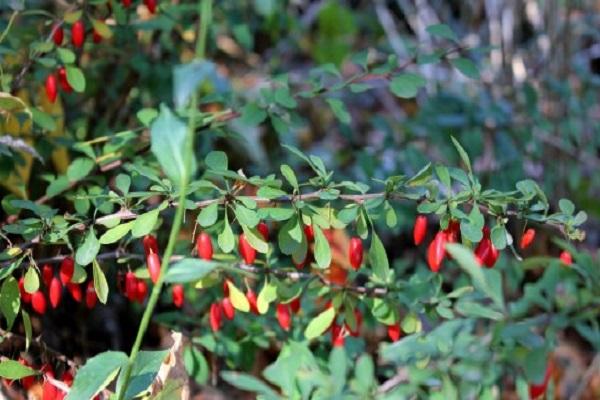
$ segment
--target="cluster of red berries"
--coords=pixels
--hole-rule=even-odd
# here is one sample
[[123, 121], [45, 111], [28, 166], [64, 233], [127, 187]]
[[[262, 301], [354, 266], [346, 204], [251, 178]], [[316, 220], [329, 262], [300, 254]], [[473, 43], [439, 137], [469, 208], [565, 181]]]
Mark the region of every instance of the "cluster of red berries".
[[58, 84], [65, 93], [71, 93], [73, 89], [72, 88], [68, 81], [67, 76], [66, 68], [62, 66], [58, 68], [56, 73], [52, 73], [47, 76], [45, 83], [45, 88], [46, 94], [51, 103], [55, 103], [58, 93]]
[[[449, 256], [445, 249], [446, 243], [455, 243], [460, 241], [460, 223], [456, 220], [451, 220], [446, 229], [438, 231], [429, 245], [427, 251], [427, 261], [430, 269], [434, 272], [438, 272], [445, 257]], [[483, 237], [478, 244], [474, 251], [475, 258], [479, 265], [491, 268], [495, 265], [499, 255], [499, 251], [494, 245], [490, 237], [490, 230], [487, 226], [482, 229]], [[427, 230], [427, 218], [423, 215], [418, 215], [415, 221], [413, 231], [413, 237], [415, 245], [419, 245], [424, 241]], [[529, 247], [533, 242], [536, 232], [534, 228], [528, 228], [522, 236], [519, 243], [519, 247], [523, 250]], [[566, 250], [561, 252], [560, 259], [565, 265], [572, 265], [572, 258], [570, 253]]]
[[[157, 5], [157, 0], [143, 0], [143, 4], [145, 5], [149, 12], [153, 14], [156, 13]], [[132, 5], [132, 0], [122, 0], [121, 2], [123, 6], [123, 7], [128, 8]]]
[[[83, 301], [83, 295], [81, 285], [72, 281], [74, 270], [74, 262], [71, 257], [67, 257], [62, 260], [60, 266], [58, 276], [55, 276], [54, 268], [50, 264], [46, 264], [41, 268], [42, 280], [46, 288], [46, 293], [39, 289], [33, 293], [28, 293], [25, 289], [25, 284], [24, 277], [20, 278], [18, 284], [22, 301], [27, 304], [31, 304], [33, 310], [37, 313], [43, 315], [47, 309], [47, 297], [52, 308], [57, 308], [61, 301], [64, 287], [68, 291], [73, 299], [77, 302]], [[96, 305], [98, 298], [94, 286], [93, 281], [90, 280], [86, 285], [85, 294], [85, 304], [90, 310]]]

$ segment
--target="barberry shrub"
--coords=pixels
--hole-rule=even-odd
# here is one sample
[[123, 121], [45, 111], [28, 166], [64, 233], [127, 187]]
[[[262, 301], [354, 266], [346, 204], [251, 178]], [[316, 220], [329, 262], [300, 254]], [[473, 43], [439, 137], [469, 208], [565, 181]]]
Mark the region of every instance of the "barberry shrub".
[[[482, 49], [466, 48], [447, 25], [432, 25], [426, 30], [441, 46], [430, 53], [415, 48], [409, 61], [357, 52], [351, 59], [354, 73], [348, 76], [331, 63], [317, 66], [299, 83], [280, 71], [253, 94], [237, 89], [210, 58], [218, 53], [211, 25], [222, 4], [213, 12], [211, 0], [178, 3], [114, 1], [89, 1], [84, 8], [74, 5], [56, 14], [25, 11], [15, 1], [0, 44], [15, 51], [3, 57], [1, 87], [2, 158], [12, 160], [4, 182], [0, 298], [4, 339], [23, 338], [0, 362], [0, 374], [10, 391], [26, 390], [36, 382], [43, 385], [44, 399], [134, 398], [149, 393], [169, 399], [183, 385], [176, 377], [153, 386], [169, 356], [183, 363], [189, 376], [201, 384], [224, 382], [264, 398], [401, 398], [408, 397], [495, 398], [508, 382], [523, 398], [539, 396], [552, 386], [552, 352], [559, 332], [569, 326], [600, 347], [600, 330], [597, 323], [600, 274], [591, 257], [575, 250], [574, 241], [583, 240], [586, 214], [567, 199], [549, 200], [537, 183], [528, 179], [512, 183], [510, 191], [485, 187], [476, 176], [468, 153], [455, 137], [448, 137], [459, 163], [432, 162], [413, 166], [416, 172], [355, 180], [332, 171], [324, 158], [301, 149], [298, 140], [290, 139], [303, 119], [301, 104], [312, 101], [326, 107], [344, 128], [350, 127], [353, 119], [340, 94], [359, 95], [383, 86], [398, 98], [412, 99], [428, 84], [417, 68], [422, 64], [448, 63], [470, 79], [480, 76], [471, 54]], [[130, 352], [110, 348], [76, 364], [35, 339], [66, 305], [88, 315], [124, 303], [141, 316]], [[268, 174], [256, 174], [218, 147], [217, 138], [224, 137], [236, 146], [246, 146], [238, 133], [262, 128], [273, 130], [283, 143], [275, 152], [283, 161]], [[141, 350], [150, 324], [160, 324], [185, 334], [183, 361], [170, 349]], [[535, 256], [536, 229], [555, 235], [557, 257]], [[271, 347], [279, 353], [256, 373], [250, 373], [255, 354]], [[161, 50], [182, 64], [148, 73]], [[138, 88], [120, 98], [124, 76], [130, 74]], [[108, 110], [95, 107], [105, 95], [116, 103]], [[132, 116], [119, 114], [125, 103], [139, 105]], [[144, 49], [128, 60], [114, 60], [114, 52], [126, 58], [136, 45]], [[101, 62], [103, 56], [120, 66], [112, 71]], [[186, 43], [174, 46], [172, 34], [182, 34]], [[236, 30], [239, 41], [249, 40], [244, 30]], [[40, 174], [31, 174], [33, 164], [39, 164]], [[25, 23], [40, 29], [32, 35]], [[25, 48], [28, 57], [17, 56]]]

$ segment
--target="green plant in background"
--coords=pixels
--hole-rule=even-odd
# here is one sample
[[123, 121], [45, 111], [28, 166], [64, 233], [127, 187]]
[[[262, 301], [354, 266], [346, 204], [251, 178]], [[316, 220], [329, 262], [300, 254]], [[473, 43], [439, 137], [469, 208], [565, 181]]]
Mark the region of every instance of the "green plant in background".
[[[361, 169], [354, 178], [342, 160], [339, 174], [331, 157], [319, 149], [303, 151], [299, 134], [306, 126], [304, 107], [326, 108], [329, 122], [347, 136], [358, 122], [346, 103], [382, 91], [401, 102], [410, 102], [430, 84], [420, 68], [446, 64], [468, 79], [478, 80], [481, 72], [472, 60], [485, 49], [465, 46], [447, 24], [430, 24], [425, 31], [440, 47], [412, 46], [404, 59], [372, 48], [353, 53], [357, 17], [346, 7], [329, 1], [319, 12], [312, 57], [321, 64], [298, 78], [273, 61], [273, 74], [253, 93], [238, 89], [235, 76], [226, 77], [208, 55], [238, 51], [217, 40], [223, 28], [246, 50], [253, 48], [253, 32], [268, 31], [272, 40], [286, 42], [286, 30], [295, 31], [290, 15], [275, 16], [287, 6], [282, 2], [257, 1], [243, 6], [258, 13], [243, 23], [230, 5], [204, 1], [176, 4], [147, 2], [138, 14], [127, 1], [91, 2], [84, 7], [70, 6], [59, 19], [45, 11], [23, 10], [17, 1], [0, 39], [3, 48], [2, 89], [2, 159], [7, 195], [1, 200], [4, 213], [0, 304], [7, 340], [11, 329], [23, 332], [25, 352], [34, 346], [33, 318], [39, 319], [66, 294], [90, 308], [115, 306], [117, 297], [143, 304], [143, 312], [129, 356], [118, 348], [98, 353], [76, 368], [55, 362], [55, 372], [12, 359], [0, 361], [0, 376], [7, 379], [37, 378], [46, 388], [70, 399], [89, 399], [99, 395], [122, 399], [143, 396], [150, 392], [169, 350], [141, 350], [151, 319], [186, 334], [183, 362], [189, 375], [202, 384], [218, 379], [264, 398], [496, 398], [508, 378], [522, 399], [553, 387], [551, 354], [561, 331], [572, 327], [596, 349], [600, 344], [600, 328], [597, 323], [600, 276], [592, 256], [576, 251], [572, 242], [584, 240], [587, 215], [567, 199], [552, 200], [533, 179], [511, 180], [504, 175], [487, 179], [501, 187], [493, 190], [481, 182], [470, 156], [479, 145], [468, 133], [484, 123], [477, 119], [465, 125], [446, 125], [439, 107], [452, 110], [462, 106], [437, 95], [405, 122], [405, 130], [419, 134], [424, 129], [447, 129], [447, 135], [435, 140], [453, 148], [454, 167], [433, 158], [429, 161], [396, 143], [386, 116], [371, 116], [369, 122], [386, 133], [383, 145], [399, 154], [390, 162], [373, 165], [372, 155], [357, 152]], [[560, 235], [561, 257], [530, 256], [515, 220]], [[404, 231], [416, 212], [421, 222], [414, 227], [414, 242], [424, 250], [399, 255], [388, 232]], [[258, 376], [249, 374], [256, 353], [275, 345], [280, 354]], [[256, 135], [261, 126], [278, 142], [266, 155], [242, 135]], [[184, 383], [167, 380], [155, 396], [170, 398]], [[43, 21], [43, 38], [15, 21], [21, 18]], [[56, 174], [41, 166], [43, 174], [31, 174], [35, 158], [52, 161]], [[82, 38], [78, 21], [93, 30], [93, 40]], [[157, 305], [173, 303], [177, 312], [157, 312]], [[543, 267], [543, 274], [531, 281], [524, 273]], [[207, 364], [206, 353], [223, 360], [223, 365]], [[342, 72], [341, 63], [349, 58], [351, 72]], [[115, 60], [131, 51], [130, 63]], [[376, 337], [375, 346], [365, 346], [367, 336]], [[449, 135], [460, 126], [460, 141]], [[412, 160], [408, 173], [398, 173]]]

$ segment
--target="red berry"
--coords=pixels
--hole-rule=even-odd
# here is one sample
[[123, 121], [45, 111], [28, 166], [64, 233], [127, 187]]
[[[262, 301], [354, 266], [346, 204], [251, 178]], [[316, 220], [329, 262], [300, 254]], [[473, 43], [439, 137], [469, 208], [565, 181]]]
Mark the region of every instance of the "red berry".
[[530, 246], [533, 241], [535, 237], [536, 232], [534, 228], [530, 228], [526, 230], [521, 238], [520, 245], [520, 249], [525, 249]]
[[58, 397], [58, 390], [49, 380], [45, 380], [42, 386], [42, 400], [56, 400]]
[[62, 44], [64, 37], [64, 30], [62, 26], [57, 24], [53, 26], [54, 34], [53, 32], [52, 39], [56, 46], [60, 46]]
[[563, 263], [568, 266], [572, 265], [573, 261], [571, 254], [568, 251], [564, 250], [560, 253], [560, 255], [559, 257], [562, 262]]
[[94, 28], [92, 38], [94, 43], [97, 44], [102, 42], [103, 38]]
[[142, 241], [145, 255], [147, 256], [152, 252], [156, 253], [157, 254], [159, 253], [158, 248], [158, 243], [156, 237], [153, 235], [145, 235]]
[[83, 296], [81, 288], [79, 284], [72, 283], [68, 283], [70, 284], [67, 284], [67, 289], [71, 295], [73, 299], [77, 302], [81, 302], [83, 298]]
[[125, 280], [125, 295], [130, 301], [134, 301], [138, 298], [137, 289], [138, 281], [134, 273], [130, 271], [126, 273]]
[[394, 342], [398, 340], [401, 336], [402, 332], [399, 322], [396, 323], [392, 325], [387, 325], [387, 333], [389, 338]]
[[56, 101], [57, 95], [57, 80], [55, 74], [51, 74], [47, 76], [45, 83], [45, 87], [46, 95], [50, 102], [53, 103]]
[[295, 297], [289, 304], [291, 311], [295, 314], [296, 314], [300, 311], [301, 305], [301, 301], [300, 297]]
[[423, 241], [426, 235], [427, 227], [427, 217], [422, 215], [417, 216], [414, 224], [413, 233], [413, 237], [415, 245], [420, 245]]
[[[98, 297], [97, 299], [97, 294], [95, 289], [93, 281], [89, 281], [86, 290], [86, 305], [88, 309], [90, 309], [94, 308], [97, 303]], [[63, 376], [63, 381], [64, 379], [64, 374]]]
[[68, 81], [67, 76], [66, 68], [61, 66], [58, 70], [58, 80], [62, 90], [67, 93], [69, 93], [73, 90], [71, 86]]
[[331, 335], [332, 345], [335, 347], [342, 347], [344, 346], [345, 338], [344, 329], [339, 325], [334, 320], [331, 326]]
[[245, 264], [250, 265], [255, 261], [256, 257], [256, 250], [250, 245], [246, 239], [245, 234], [242, 233], [239, 238], [239, 254], [243, 257]]
[[306, 238], [309, 243], [314, 241], [314, 230], [312, 226], [313, 225], [304, 225], [304, 231]]
[[80, 48], [83, 44], [85, 39], [85, 27], [83, 21], [79, 20], [73, 24], [71, 30], [72, 39], [72, 43], [76, 48]]
[[157, 5], [157, 1], [155, 0], [145, 0], [143, 1], [150, 13], [154, 14], [156, 11]]
[[43, 315], [46, 311], [46, 300], [42, 292], [38, 290], [32, 294], [32, 306], [33, 310], [39, 314]]
[[127, 8], [131, 5], [132, 1], [133, 0], [122, 0], [122, 3], [123, 7]]
[[210, 326], [213, 332], [215, 332], [219, 331], [221, 326], [222, 320], [222, 308], [221, 303], [217, 302], [212, 304], [211, 305], [209, 314], [209, 318]]
[[184, 289], [183, 285], [179, 284], [173, 286], [172, 291], [172, 299], [174, 304], [177, 308], [181, 308], [183, 306], [184, 300]]
[[133, 299], [142, 305], [144, 301], [148, 292], [148, 287], [145, 281], [143, 280], [137, 280], [136, 284], [135, 293], [135, 299]]
[[72, 281], [71, 280], [73, 276], [74, 270], [74, 260], [70, 257], [65, 257], [62, 261], [60, 266], [59, 275], [61, 283], [65, 285]]
[[62, 286], [60, 281], [58, 278], [54, 277], [51, 281], [49, 288], [49, 298], [52, 308], [57, 308], [60, 302], [62, 295]]
[[198, 255], [201, 259], [208, 260], [212, 260], [213, 256], [213, 247], [212, 240], [209, 234], [205, 232], [201, 232], [196, 239], [196, 248]]
[[494, 266], [499, 256], [499, 253], [497, 249], [493, 244], [488, 234], [484, 233], [484, 237], [479, 243], [474, 252], [476, 259], [480, 265], [484, 265], [489, 268]]
[[221, 306], [222, 304], [222, 309], [227, 319], [231, 320], [234, 318], [235, 314], [235, 309], [229, 297], [225, 297], [222, 301]]
[[362, 263], [363, 257], [363, 245], [362, 240], [358, 237], [353, 237], [350, 239], [349, 250], [349, 258], [351, 266], [355, 270], [359, 269]]
[[276, 312], [276, 316], [279, 324], [284, 331], [289, 331], [292, 322], [291, 317], [291, 312], [289, 305], [281, 303], [277, 305]]
[[45, 286], [48, 287], [50, 286], [50, 283], [54, 275], [54, 271], [51, 265], [47, 264], [45, 264], [42, 268], [42, 279], [43, 281]]
[[427, 255], [427, 259], [430, 270], [434, 272], [438, 272], [445, 255], [446, 234], [442, 231], [438, 231], [433, 240], [430, 244], [428, 248]]
[[223, 283], [223, 287], [222, 288], [224, 297], [229, 297], [229, 279], [225, 279]]
[[451, 219], [453, 220], [450, 220], [447, 228], [445, 231], [446, 235], [446, 239], [448, 243], [455, 243], [459, 241], [460, 231], [460, 222], [457, 220]]
[[153, 283], [157, 283], [160, 273], [160, 261], [157, 253], [151, 252], [147, 257], [147, 266], [149, 273], [151, 279]]
[[22, 301], [27, 304], [31, 302], [31, 294], [30, 294], [25, 290], [24, 285], [24, 277], [21, 277], [18, 282], [18, 284], [20, 295]]
[[257, 298], [256, 294], [252, 289], [248, 289], [247, 294], [246, 292], [246, 297], [250, 305], [250, 311], [254, 313], [255, 314], [259, 314], [257, 306]]
[[260, 222], [257, 226], [258, 231], [260, 232], [266, 242], [267, 241], [269, 240], [269, 229], [266, 223], [264, 222]]

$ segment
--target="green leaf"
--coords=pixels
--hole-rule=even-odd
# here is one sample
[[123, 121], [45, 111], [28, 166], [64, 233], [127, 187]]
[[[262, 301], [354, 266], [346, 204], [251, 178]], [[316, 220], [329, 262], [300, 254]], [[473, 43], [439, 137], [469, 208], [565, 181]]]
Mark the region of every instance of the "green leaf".
[[480, 75], [479, 71], [477, 67], [470, 59], [462, 57], [458, 57], [450, 60], [452, 65], [465, 76], [472, 79], [479, 79]]
[[206, 385], [210, 376], [210, 369], [207, 361], [205, 357], [201, 351], [197, 349], [192, 345], [190, 345], [185, 347], [184, 354], [184, 364], [187, 374], [193, 378], [198, 385]]
[[153, 120], [158, 116], [158, 112], [156, 109], [152, 108], [143, 108], [137, 112], [136, 116], [138, 119], [144, 126], [149, 127]]
[[221, 371], [221, 377], [228, 383], [237, 388], [247, 391], [258, 393], [262, 399], [269, 400], [274, 400], [282, 398], [276, 393], [266, 384], [251, 375], [248, 374], [230, 371]]
[[255, 103], [248, 103], [242, 108], [241, 112], [240, 123], [245, 126], [256, 126], [265, 121], [268, 115], [267, 112], [260, 107]]
[[95, 164], [93, 160], [86, 158], [81, 157], [74, 160], [69, 166], [67, 170], [66, 174], [70, 182], [78, 181], [87, 176], [93, 169]]
[[235, 243], [233, 232], [230, 225], [227, 217], [227, 213], [225, 213], [226, 219], [225, 217], [223, 231], [218, 235], [217, 242], [219, 246], [224, 253], [230, 253], [234, 249]]
[[210, 151], [205, 158], [205, 163], [207, 167], [216, 171], [226, 171], [228, 168], [228, 159], [226, 153], [219, 151]]
[[5, 279], [0, 290], [0, 310], [6, 319], [7, 321], [7, 327], [10, 331], [15, 320], [20, 308], [20, 294], [17, 281], [14, 277], [10, 276]]
[[463, 315], [468, 317], [479, 318], [485, 318], [494, 320], [499, 321], [503, 320], [503, 314], [497, 311], [485, 306], [478, 303], [473, 302], [469, 301], [459, 301], [455, 306], [456, 311]]
[[448, 25], [444, 24], [435, 24], [427, 27], [426, 30], [429, 34], [443, 38], [453, 41], [458, 42], [458, 39], [455, 33], [451, 29]]
[[378, 236], [374, 230], [372, 234], [371, 244], [368, 255], [369, 262], [373, 271], [374, 275], [383, 281], [387, 280], [389, 276], [389, 263], [387, 255], [383, 244]]
[[102, 304], [106, 304], [107, 299], [109, 291], [109, 289], [105, 275], [99, 264], [95, 258], [93, 264], [93, 277], [94, 287], [98, 298]]
[[250, 312], [250, 305], [248, 300], [246, 296], [235, 286], [231, 280], [227, 280], [227, 284], [229, 288], [229, 298], [234, 308], [235, 308], [243, 312]]
[[219, 203], [214, 202], [207, 206], [202, 209], [198, 215], [197, 220], [198, 224], [202, 227], [209, 227], [215, 224], [218, 218]]
[[464, 164], [465, 164], [469, 173], [472, 174], [472, 169], [470, 160], [468, 155], [464, 149], [456, 139], [454, 136], [451, 136], [451, 139]]
[[234, 212], [240, 224], [249, 228], [255, 228], [260, 221], [258, 217], [256, 211], [250, 209], [240, 204], [235, 204]]
[[30, 266], [25, 274], [24, 279], [24, 288], [26, 292], [31, 294], [35, 292], [39, 289], [39, 277], [37, 272], [35, 268]]
[[91, 263], [97, 255], [100, 248], [100, 244], [98, 240], [95, 235], [93, 228], [90, 228], [83, 242], [76, 252], [75, 256], [75, 260], [80, 266], [85, 266]]
[[420, 88], [425, 86], [427, 82], [421, 75], [413, 73], [403, 73], [394, 77], [390, 84], [390, 90], [397, 96], [403, 98], [411, 98], [416, 96]]
[[66, 65], [66, 74], [67, 80], [69, 84], [73, 89], [75, 91], [80, 93], [85, 91], [86, 84], [85, 77], [83, 73], [80, 69], [76, 67], [71, 65]]
[[63, 47], [57, 47], [56, 49], [57, 53], [63, 64], [71, 64], [75, 62], [76, 61], [76, 57], [75, 53], [71, 50]]
[[339, 121], [345, 124], [349, 124], [351, 121], [351, 117], [347, 110], [345, 105], [342, 101], [338, 99], [329, 98], [326, 100], [330, 107], [331, 107], [332, 111]]
[[173, 68], [173, 97], [176, 109], [179, 109], [186, 106], [191, 96], [203, 82], [210, 81], [215, 84], [216, 89], [220, 89], [224, 80], [217, 75], [215, 64], [205, 60], [195, 60], [185, 64], [178, 65]]
[[133, 223], [131, 230], [132, 238], [141, 237], [150, 234], [157, 222], [160, 210], [161, 209], [157, 208], [140, 215], [139, 215]]
[[264, 241], [264, 239], [260, 233], [257, 233], [256, 229], [251, 229], [244, 225], [241, 226], [243, 230], [246, 238], [251, 247], [252, 247], [259, 252], [265, 254], [268, 252], [269, 247], [268, 243]]
[[504, 307], [502, 295], [502, 291], [498, 291], [494, 284], [486, 279], [487, 277], [483, 270], [478, 264], [472, 252], [463, 245], [453, 243], [446, 245], [446, 249], [458, 263], [461, 268], [470, 276], [475, 288], [481, 291], [493, 300], [493, 301], [502, 311]]
[[451, 188], [451, 180], [449, 172], [447, 167], [443, 165], [436, 165], [435, 168], [436, 175], [437, 175], [440, 181], [443, 185], [449, 189]]
[[328, 242], [320, 227], [315, 224], [313, 225], [315, 244], [314, 254], [316, 263], [319, 268], [324, 269], [329, 267], [331, 263], [332, 256], [330, 247]]
[[[147, 391], [157, 376], [160, 368], [170, 352], [168, 350], [150, 351], [141, 350], [137, 355], [132, 366], [130, 378], [124, 398], [127, 399], [131, 399]], [[119, 392], [122, 386], [124, 370], [121, 370], [117, 382], [117, 392]]]
[[310, 322], [306, 328], [304, 332], [305, 337], [309, 340], [320, 336], [329, 328], [335, 317], [335, 310], [333, 307], [329, 307], [314, 318]]
[[282, 174], [293, 188], [299, 191], [299, 187], [297, 179], [295, 174], [293, 170], [290, 166], [286, 164], [282, 164], [280, 168]]
[[187, 126], [173, 114], [165, 105], [161, 106], [159, 117], [154, 120], [151, 126], [151, 150], [158, 160], [165, 173], [174, 185], [179, 185], [184, 177], [191, 177], [195, 171], [196, 167], [195, 159], [193, 154], [189, 155], [190, 162], [189, 165], [185, 165], [185, 154], [193, 151], [188, 145], [186, 140], [187, 132]]
[[42, 111], [34, 107], [31, 107], [31, 111], [33, 120], [35, 124], [36, 124], [45, 130], [50, 131], [54, 131], [56, 128], [56, 122], [53, 117], [49, 114]]
[[14, 380], [20, 379], [29, 376], [35, 375], [38, 373], [31, 368], [27, 366], [23, 365], [17, 361], [13, 360], [5, 360], [0, 362], [0, 377], [7, 379]]
[[356, 364], [355, 373], [356, 380], [358, 384], [357, 387], [363, 394], [369, 393], [375, 381], [375, 369], [373, 361], [369, 354], [362, 354], [358, 359]]
[[110, 39], [113, 35], [113, 33], [107, 24], [106, 25], [103, 21], [96, 19], [91, 19], [94, 30], [102, 37], [106, 39]]
[[134, 224], [134, 220], [130, 222], [118, 225], [106, 231], [99, 239], [99, 244], [109, 244], [117, 242], [129, 232]]
[[569, 200], [564, 198], [559, 200], [559, 209], [565, 214], [570, 216], [574, 214], [575, 208], [574, 204]]
[[331, 374], [331, 381], [334, 387], [333, 392], [340, 395], [346, 383], [346, 377], [348, 365], [345, 351], [344, 347], [334, 347], [330, 354], [328, 367]]
[[196, 258], [184, 258], [168, 268], [165, 277], [165, 282], [170, 283], [182, 283], [200, 280], [215, 269], [223, 264], [213, 261]]
[[507, 232], [505, 226], [500, 224], [497, 224], [492, 228], [491, 233], [491, 239], [495, 247], [499, 250], [503, 250], [507, 245]]
[[119, 371], [128, 361], [127, 355], [122, 352], [108, 351], [99, 354], [87, 360], [84, 366], [78, 370], [71, 388], [65, 400], [71, 400], [90, 399], [94, 397], [112, 381]]
[[257, 308], [260, 314], [265, 314], [268, 310], [269, 304], [277, 298], [277, 287], [269, 281], [265, 281], [265, 283], [262, 288], [257, 298]]

